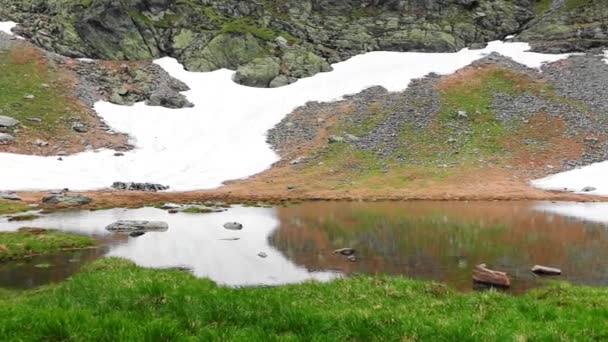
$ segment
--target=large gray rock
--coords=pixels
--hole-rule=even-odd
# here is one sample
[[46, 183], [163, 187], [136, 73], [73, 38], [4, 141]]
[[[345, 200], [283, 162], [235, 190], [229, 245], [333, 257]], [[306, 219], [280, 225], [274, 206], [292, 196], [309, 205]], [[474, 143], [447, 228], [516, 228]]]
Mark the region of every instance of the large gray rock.
[[0, 133], [0, 145], [6, 145], [11, 143], [15, 141], [15, 137], [9, 134], [5, 133]]
[[13, 127], [19, 124], [20, 122], [12, 117], [0, 115], [0, 127]]
[[18, 201], [22, 199], [15, 193], [13, 192], [0, 192], [0, 199], [11, 200]]
[[258, 58], [247, 64], [238, 68], [233, 81], [247, 86], [258, 87], [269, 87], [271, 82], [279, 75], [281, 67], [280, 67], [278, 59], [273, 57], [267, 57], [263, 58]]
[[169, 227], [166, 222], [154, 221], [127, 220], [126, 220], [118, 221], [107, 226], [105, 229], [111, 232], [122, 233], [131, 233], [138, 232], [136, 233], [155, 232], [163, 232], [167, 231]]
[[229, 223], [225, 223], [223, 227], [228, 230], [241, 230], [243, 229], [243, 225], [241, 223], [235, 222], [227, 222]]
[[113, 182], [112, 188], [123, 191], [135, 191], [154, 192], [167, 190], [171, 187], [165, 185], [149, 183], [125, 182]]
[[85, 205], [91, 203], [92, 199], [88, 197], [81, 195], [57, 194], [59, 195], [53, 195], [47, 196], [42, 199], [42, 202], [46, 204], [51, 204], [72, 205]]

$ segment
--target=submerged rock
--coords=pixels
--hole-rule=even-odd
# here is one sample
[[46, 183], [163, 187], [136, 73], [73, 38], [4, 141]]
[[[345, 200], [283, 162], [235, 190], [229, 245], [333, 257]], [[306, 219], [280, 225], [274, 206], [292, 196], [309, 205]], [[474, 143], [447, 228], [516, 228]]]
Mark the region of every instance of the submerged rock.
[[120, 233], [130, 233], [163, 232], [167, 231], [169, 227], [167, 223], [159, 221], [127, 220], [118, 221], [107, 226], [106, 230], [113, 232]]
[[76, 195], [61, 194], [57, 195], [53, 195], [47, 196], [42, 199], [42, 202], [46, 204], [52, 204], [73, 205], [85, 205], [91, 203], [92, 199], [88, 197], [81, 195]]

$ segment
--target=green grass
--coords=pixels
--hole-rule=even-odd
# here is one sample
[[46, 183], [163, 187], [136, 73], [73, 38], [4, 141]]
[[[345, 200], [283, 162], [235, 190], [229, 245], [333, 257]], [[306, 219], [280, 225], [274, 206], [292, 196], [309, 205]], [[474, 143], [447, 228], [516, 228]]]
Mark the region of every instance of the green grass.
[[558, 284], [518, 297], [492, 292], [462, 294], [454, 292], [441, 285], [392, 277], [362, 276], [325, 283], [310, 283], [270, 288], [222, 288], [207, 280], [202, 280], [180, 271], [143, 269], [121, 259], [102, 259], [89, 266], [86, 270], [63, 283], [20, 293], [0, 293], [0, 339], [23, 341], [128, 341], [135, 340], [158, 341], [191, 341], [214, 340], [247, 341], [408, 341], [412, 340], [449, 341], [603, 340], [608, 338], [608, 290]]
[[534, 11], [537, 15], [541, 15], [551, 8], [551, 6], [554, 1], [555, 0], [537, 0], [537, 2], [534, 6]]
[[12, 201], [4, 200], [0, 200], [0, 215], [10, 214], [29, 211], [31, 208], [21, 203]]
[[[83, 114], [82, 108], [78, 107], [73, 100], [66, 95], [66, 82], [53, 70], [49, 67], [39, 51], [33, 48], [18, 47], [8, 52], [0, 52], [0, 90], [0, 115], [10, 116], [21, 121], [22, 125], [28, 126], [30, 135], [37, 136], [54, 135], [69, 126], [70, 121], [79, 117]], [[32, 117], [43, 119], [41, 123], [32, 123], [27, 120]], [[34, 95], [34, 99], [23, 99], [28, 95]]]
[[15, 232], [0, 232], [0, 261], [12, 260], [29, 257], [34, 255], [54, 253], [62, 250], [69, 249], [87, 248], [97, 244], [93, 238], [51, 230], [47, 230], [29, 229], [25, 228]]

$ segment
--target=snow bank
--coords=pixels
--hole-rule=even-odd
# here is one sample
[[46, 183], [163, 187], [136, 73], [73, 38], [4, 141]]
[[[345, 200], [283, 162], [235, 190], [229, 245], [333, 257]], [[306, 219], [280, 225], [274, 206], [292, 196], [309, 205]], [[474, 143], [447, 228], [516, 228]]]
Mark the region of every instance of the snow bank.
[[129, 134], [137, 148], [123, 157], [114, 157], [112, 151], [104, 150], [78, 154], [58, 161], [56, 157], [40, 157], [0, 153], [0, 189], [26, 190], [68, 187], [75, 190], [89, 190], [107, 187], [116, 181], [152, 182], [169, 185], [173, 191], [215, 188], [227, 180], [245, 178], [269, 168], [278, 158], [265, 141], [265, 133], [282, 120], [288, 113], [309, 101], [335, 101], [346, 95], [359, 92], [371, 86], [382, 86], [391, 91], [404, 90], [412, 79], [419, 78], [431, 73], [450, 74], [492, 52], [498, 52], [530, 67], [539, 68], [542, 63], [562, 59], [568, 55], [549, 55], [527, 52], [529, 46], [524, 43], [491, 42], [484, 50], [463, 50], [457, 53], [371, 52], [334, 65], [334, 71], [317, 75], [278, 89], [263, 89], [240, 86], [232, 81], [233, 71], [223, 70], [207, 73], [186, 72], [174, 59], [165, 58], [155, 61], [173, 76], [187, 83], [192, 89], [184, 94], [196, 107], [176, 110], [157, 107], [149, 107], [141, 103], [129, 107], [100, 102], [94, 106], [100, 116], [115, 130]]
[[605, 224], [608, 225], [608, 203], [586, 203], [564, 202], [551, 203], [547, 202], [539, 203], [534, 209], [548, 213], [552, 213], [577, 219], [582, 221]]
[[12, 31], [11, 31], [16, 25], [16, 23], [11, 21], [7, 22], [0, 22], [0, 32], [4, 32], [4, 33], [12, 35]]
[[541, 179], [532, 181], [532, 185], [539, 188], [547, 190], [570, 191], [583, 193], [582, 190], [589, 187], [593, 188], [596, 190], [584, 192], [586, 194], [608, 196], [608, 161], [604, 162], [598, 163], [581, 168], [557, 174]]

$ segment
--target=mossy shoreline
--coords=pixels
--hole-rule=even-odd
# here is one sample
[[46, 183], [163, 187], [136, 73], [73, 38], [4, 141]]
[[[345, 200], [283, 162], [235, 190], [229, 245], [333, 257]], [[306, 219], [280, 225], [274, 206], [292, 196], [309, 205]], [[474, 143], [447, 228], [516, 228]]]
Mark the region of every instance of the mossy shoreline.
[[491, 340], [600, 340], [608, 338], [608, 289], [555, 284], [518, 297], [496, 292], [457, 293], [440, 284], [383, 276], [360, 276], [323, 283], [314, 282], [276, 287], [242, 288], [221, 287], [208, 280], [196, 278], [191, 274], [175, 270], [155, 270], [141, 268], [124, 259], [104, 258], [89, 265], [80, 273], [65, 282], [26, 292], [0, 292], [0, 316], [8, 318], [0, 320], [0, 340], [63, 340], [78, 341], [101, 340], [245, 340], [250, 341], [265, 340]]
[[56, 253], [61, 251], [91, 248], [96, 245], [96, 240], [90, 237], [83, 236], [51, 230], [36, 228], [23, 228], [15, 232], [0, 232], [0, 262], [23, 259], [39, 255]]

